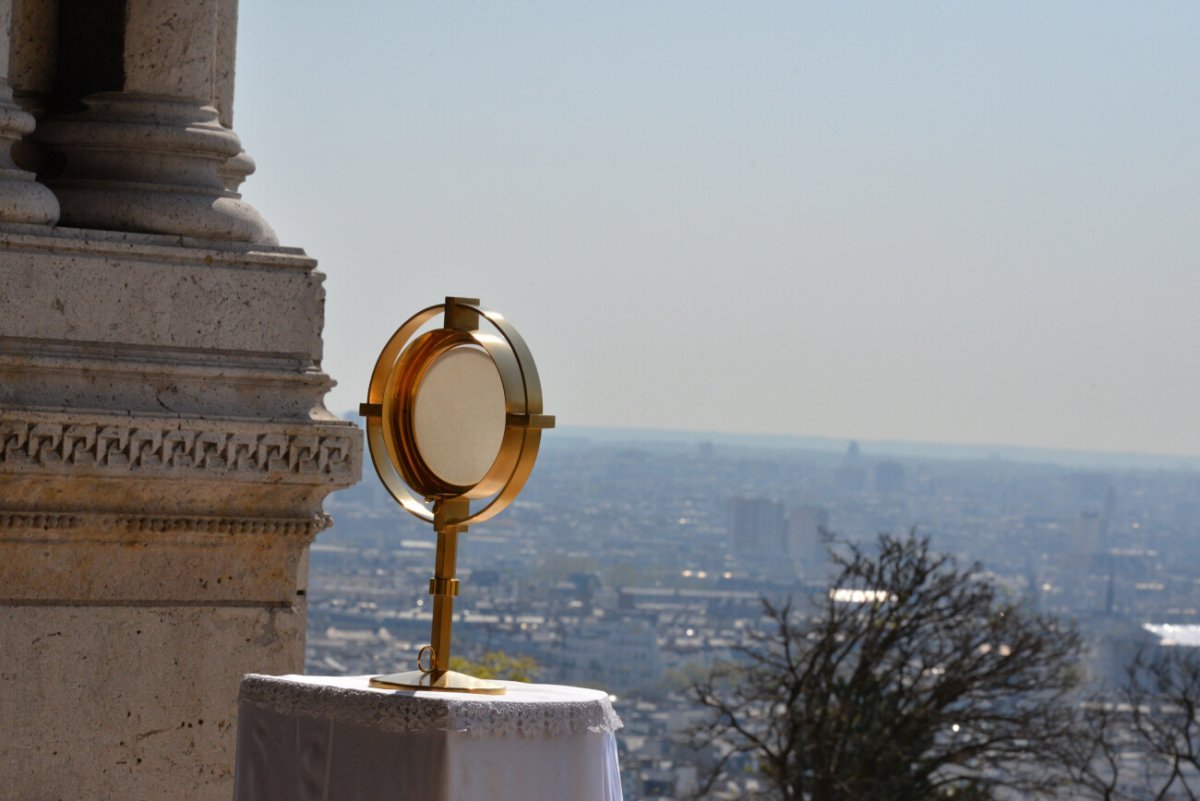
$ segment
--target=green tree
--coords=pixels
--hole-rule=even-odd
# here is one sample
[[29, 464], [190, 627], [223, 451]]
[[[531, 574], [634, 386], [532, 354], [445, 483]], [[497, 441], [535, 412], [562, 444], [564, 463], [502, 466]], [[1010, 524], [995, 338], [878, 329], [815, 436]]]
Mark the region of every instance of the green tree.
[[933, 554], [928, 539], [912, 533], [904, 537], [881, 535], [872, 551], [850, 543], [832, 551], [838, 575], [827, 594], [814, 599], [810, 614], [801, 615], [790, 600], [780, 606], [764, 600], [768, 630], [757, 634], [735, 662], [717, 666], [694, 690], [699, 701], [713, 711], [709, 723], [696, 733], [722, 754], [709, 773], [702, 795], [735, 780], [730, 767], [750, 759], [770, 796], [785, 801], [992, 799], [1000, 787], [1023, 793], [1052, 792], [1066, 778], [1063, 763], [1080, 737], [1074, 695], [1082, 676], [1076, 666], [1081, 645], [1077, 632], [1014, 602], [976, 564], [962, 569], [953, 558]]
[[536, 660], [527, 656], [512, 656], [502, 651], [489, 651], [484, 653], [477, 663], [458, 656], [452, 656], [450, 669], [482, 679], [493, 679], [529, 682], [536, 678], [540, 672], [540, 667]]

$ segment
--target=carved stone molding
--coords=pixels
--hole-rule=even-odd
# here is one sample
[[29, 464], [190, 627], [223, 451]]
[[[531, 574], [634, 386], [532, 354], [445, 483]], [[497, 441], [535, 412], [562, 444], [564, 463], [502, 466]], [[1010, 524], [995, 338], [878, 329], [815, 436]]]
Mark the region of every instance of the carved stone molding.
[[[170, 414], [184, 419], [257, 418], [277, 422], [293, 420], [303, 424], [313, 420], [314, 399], [322, 397], [334, 382], [320, 370], [281, 369], [277, 364], [264, 367], [257, 355], [227, 356], [225, 365], [217, 363], [217, 357], [187, 352], [129, 348], [117, 358], [114, 347], [81, 345], [65, 356], [44, 342], [0, 338], [0, 394], [8, 408], [36, 409], [41, 408], [120, 409], [133, 416]], [[328, 422], [336, 419], [331, 415], [323, 415]]]
[[[301, 250], [278, 248], [249, 249], [251, 245], [181, 246], [167, 237], [57, 228], [45, 233], [0, 224], [0, 352], [5, 356], [71, 359], [80, 376], [92, 368], [90, 360], [120, 361], [164, 376], [196, 366], [240, 370], [237, 380], [243, 382], [245, 369], [299, 376], [319, 375], [322, 352], [321, 332], [324, 310], [324, 276]], [[92, 403], [71, 398], [55, 403], [52, 392], [35, 406], [66, 406], [83, 409], [132, 409], [120, 401]], [[306, 409], [319, 405], [325, 386], [313, 386]], [[215, 407], [212, 416], [261, 416], [261, 411], [224, 413]], [[28, 380], [23, 393], [36, 395], [37, 380]], [[257, 395], [242, 393], [243, 405], [252, 407]], [[134, 377], [128, 390], [143, 381]], [[0, 379], [1, 388], [12, 379]], [[143, 410], [156, 415], [157, 408]]]
[[207, 534], [234, 535], [272, 535], [284, 537], [299, 537], [309, 540], [332, 524], [332, 518], [323, 514], [307, 519], [217, 518], [190, 516], [116, 516], [115, 521], [119, 527], [132, 531], [152, 533], [179, 532], [197, 532]]
[[58, 530], [74, 529], [79, 526], [82, 519], [80, 515], [65, 513], [18, 513], [0, 512], [0, 529], [25, 529]]
[[2, 228], [5, 252], [25, 252], [38, 254], [95, 256], [134, 260], [144, 263], [243, 267], [274, 272], [296, 271], [311, 272], [317, 268], [317, 260], [306, 255], [304, 248], [195, 238], [177, 235], [57, 227], [49, 230], [42, 226], [6, 224]]
[[0, 512], [0, 530], [37, 531], [47, 532], [92, 530], [98, 532], [169, 533], [193, 533], [211, 535], [268, 535], [300, 538], [308, 541], [333, 523], [328, 515], [320, 514], [305, 518], [216, 517], [188, 515], [128, 515], [94, 514], [48, 511], [42, 512]]
[[357, 431], [344, 426], [316, 424], [297, 431], [295, 426], [240, 425], [233, 423], [139, 419], [112, 419], [91, 421], [70, 416], [74, 422], [60, 422], [43, 415], [23, 415], [0, 412], [0, 473], [33, 472], [67, 472], [94, 475], [129, 475], [310, 483], [350, 483], [357, 478]]

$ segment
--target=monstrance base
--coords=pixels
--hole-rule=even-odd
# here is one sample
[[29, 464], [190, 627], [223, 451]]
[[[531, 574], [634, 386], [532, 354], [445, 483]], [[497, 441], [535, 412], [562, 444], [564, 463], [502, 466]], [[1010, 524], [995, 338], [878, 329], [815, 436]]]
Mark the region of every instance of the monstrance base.
[[403, 672], [372, 677], [369, 682], [369, 686], [381, 689], [428, 690], [497, 695], [506, 694], [506, 688], [498, 682], [481, 679], [456, 671], [446, 671], [435, 680], [432, 673], [425, 673], [419, 670]]

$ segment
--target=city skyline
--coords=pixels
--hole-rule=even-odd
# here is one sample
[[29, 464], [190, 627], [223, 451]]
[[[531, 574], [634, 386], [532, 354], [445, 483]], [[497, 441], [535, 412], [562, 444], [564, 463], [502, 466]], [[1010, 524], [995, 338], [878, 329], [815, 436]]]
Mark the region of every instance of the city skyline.
[[235, 127], [260, 169], [243, 187], [288, 245], [304, 246], [327, 274], [325, 369], [340, 382], [328, 399], [335, 413], [356, 408], [378, 349], [405, 316], [450, 294], [477, 296], [519, 324], [539, 363], [549, 411], [564, 424], [1199, 455], [1200, 427], [1193, 423], [1200, 375], [1189, 367], [1200, 324], [1191, 299], [1199, 295], [1200, 61], [1193, 46], [1200, 10], [1185, 4], [1156, 5], [1154, 14], [1116, 4], [1006, 4], [1001, 7], [759, 5], [751, 9], [684, 3], [624, 8], [516, 3], [499, 7], [366, 4], [329, 11], [312, 3], [243, 7]]
[[[688, 798], [703, 757], [680, 743], [681, 723], [703, 721], [693, 684], [723, 661], [742, 658], [766, 628], [762, 598], [794, 601], [799, 623], [824, 597], [848, 604], [868, 600], [868, 587], [838, 585], [829, 557], [854, 542], [869, 550], [881, 537], [915, 531], [938, 554], [950, 556], [1026, 608], [1077, 624], [1086, 644], [1076, 666], [1094, 686], [1122, 684], [1127, 664], [1139, 650], [1176, 651], [1198, 635], [1197, 474], [1159, 469], [1102, 470], [993, 460], [949, 460], [932, 457], [884, 459], [862, 447], [838, 454], [694, 440], [643, 442], [562, 433], [548, 440], [522, 497], [501, 515], [465, 533], [458, 552], [463, 589], [456, 600], [455, 652], [478, 663], [497, 652], [523, 660], [539, 682], [579, 684], [609, 691], [626, 726], [617, 740], [625, 799]], [[312, 547], [306, 665], [311, 674], [375, 674], [409, 665], [429, 633], [428, 575], [436, 552], [429, 525], [398, 508], [378, 481], [368, 480], [331, 496], [327, 508], [337, 522]], [[1135, 755], [1128, 758], [1135, 785], [1147, 760]], [[747, 767], [743, 779], [762, 775]]]

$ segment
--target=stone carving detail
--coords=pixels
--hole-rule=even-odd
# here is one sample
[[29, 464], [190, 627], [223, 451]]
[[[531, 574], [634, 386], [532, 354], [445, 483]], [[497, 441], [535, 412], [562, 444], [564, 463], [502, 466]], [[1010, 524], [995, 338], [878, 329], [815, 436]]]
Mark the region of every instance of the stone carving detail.
[[77, 467], [104, 471], [181, 472], [193, 476], [215, 474], [251, 478], [281, 473], [298, 477], [353, 479], [353, 443], [347, 436], [312, 434], [236, 432], [148, 426], [66, 424], [0, 420], [0, 468]]
[[80, 521], [78, 515], [53, 513], [22, 513], [0, 512], [0, 529], [13, 528], [32, 528], [45, 530], [72, 529], [78, 527]]
[[314, 536], [332, 524], [332, 518], [323, 514], [308, 520], [238, 518], [207, 518], [180, 516], [122, 516], [117, 518], [118, 525], [128, 530], [138, 532], [194, 532], [216, 534], [269, 534], [285, 536]]
[[305, 519], [239, 517], [235, 518], [149, 515], [104, 515], [49, 512], [0, 512], [0, 529], [28, 529], [53, 530], [114, 527], [120, 530], [141, 533], [165, 533], [172, 532], [232, 535], [261, 534], [312, 537], [332, 524], [332, 519], [324, 513]]

